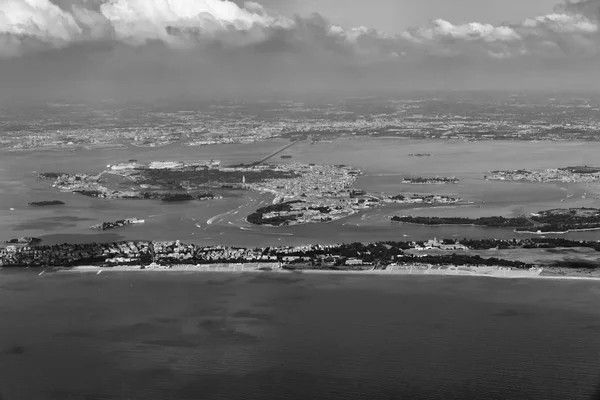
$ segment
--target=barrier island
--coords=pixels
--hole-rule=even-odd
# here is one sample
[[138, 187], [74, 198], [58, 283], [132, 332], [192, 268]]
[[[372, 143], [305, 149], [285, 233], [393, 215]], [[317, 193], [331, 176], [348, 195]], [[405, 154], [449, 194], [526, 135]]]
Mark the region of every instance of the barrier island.
[[[591, 251], [600, 252], [600, 242], [545, 238], [504, 240], [487, 239], [483, 240], [454, 239], [432, 240], [425, 242], [390, 241], [370, 243], [352, 243], [329, 245], [278, 246], [251, 248], [186, 244], [176, 241], [136, 241], [45, 246], [18, 246], [12, 245], [0, 250], [0, 267], [8, 268], [13, 267], [71, 268], [80, 267], [142, 269], [169, 268], [204, 268], [217, 267], [230, 272], [246, 266], [251, 270], [342, 271], [400, 273], [428, 273], [456, 275], [462, 272], [472, 274], [483, 271], [489, 276], [529, 277], [539, 275], [543, 269], [559, 267], [575, 275], [579, 273], [586, 275], [600, 271], [600, 265], [551, 261], [548, 265], [540, 262], [535, 264], [517, 259], [501, 258], [503, 249], [522, 249], [525, 256], [527, 252], [553, 249], [586, 248]], [[492, 256], [484, 257], [472, 251], [495, 249]], [[431, 250], [437, 252], [432, 254], [426, 251]]]

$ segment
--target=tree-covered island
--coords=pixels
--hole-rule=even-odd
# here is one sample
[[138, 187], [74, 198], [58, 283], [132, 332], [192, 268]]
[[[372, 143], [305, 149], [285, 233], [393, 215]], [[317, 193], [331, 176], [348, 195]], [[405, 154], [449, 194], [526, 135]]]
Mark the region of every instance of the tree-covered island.
[[435, 226], [440, 225], [468, 225], [498, 228], [513, 228], [515, 232], [532, 233], [566, 233], [572, 231], [592, 230], [600, 229], [600, 209], [592, 208], [572, 208], [568, 209], [553, 209], [534, 213], [528, 216], [508, 217], [497, 216], [473, 218], [457, 217], [400, 216], [394, 216], [390, 219], [394, 222], [410, 223]]

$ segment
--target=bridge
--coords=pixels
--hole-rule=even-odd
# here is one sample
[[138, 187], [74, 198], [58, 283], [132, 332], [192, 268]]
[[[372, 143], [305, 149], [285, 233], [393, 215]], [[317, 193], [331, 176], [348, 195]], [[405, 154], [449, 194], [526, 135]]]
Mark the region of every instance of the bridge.
[[258, 165], [262, 163], [263, 163], [269, 159], [285, 150], [290, 147], [299, 142], [298, 140], [293, 142], [292, 142], [277, 150], [271, 153], [265, 157], [258, 161], [254, 163], [254, 165]]

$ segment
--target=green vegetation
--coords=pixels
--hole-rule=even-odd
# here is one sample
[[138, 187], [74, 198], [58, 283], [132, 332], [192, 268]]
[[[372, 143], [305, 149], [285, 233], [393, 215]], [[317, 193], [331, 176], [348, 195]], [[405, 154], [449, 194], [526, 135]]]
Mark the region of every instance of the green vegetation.
[[104, 192], [97, 190], [88, 190], [80, 189], [78, 190], [74, 190], [71, 192], [91, 197], [102, 197], [106, 194]]
[[274, 212], [288, 212], [293, 210], [292, 205], [300, 203], [304, 203], [305, 201], [297, 200], [280, 203], [260, 208], [246, 218], [248, 222], [257, 225], [271, 225], [275, 226], [288, 225], [290, 221], [295, 221], [299, 215], [294, 215], [278, 216], [269, 218], [265, 218], [263, 215]]
[[47, 173], [42, 173], [38, 174], [38, 177], [42, 179], [53, 179], [53, 180], [57, 179], [61, 176], [63, 175], [67, 175], [68, 174], [51, 172], [45, 172]]
[[211, 184], [222, 184], [241, 183], [245, 177], [245, 182], [249, 184], [272, 179], [277, 179], [294, 178], [300, 175], [285, 171], [278, 171], [269, 169], [261, 170], [250, 170], [224, 171], [217, 169], [201, 169], [192, 171], [147, 169], [139, 169], [137, 183], [158, 186], [164, 189], [181, 189], [184, 184], [192, 186], [199, 186]]
[[600, 229], [600, 209], [590, 208], [578, 208], [576, 209], [554, 209], [540, 212], [532, 216], [531, 220], [539, 224], [539, 226], [527, 228], [520, 228], [516, 231], [523, 232], [567, 232], [571, 230], [596, 229]]
[[569, 166], [567, 167], [559, 168], [560, 170], [567, 171], [577, 174], [590, 174], [599, 173], [600, 171], [600, 167], [580, 166]]
[[27, 204], [30, 206], [35, 206], [40, 207], [45, 206], [64, 205], [65, 203], [61, 201], [57, 200], [53, 200], [49, 201], [45, 201], [31, 202]]
[[18, 238], [15, 238], [7, 241], [4, 243], [11, 245], [17, 244], [22, 245], [35, 245], [39, 244], [42, 240], [43, 239], [32, 237], [22, 237]]
[[454, 217], [431, 217], [409, 216], [393, 216], [391, 221], [426, 225], [473, 225], [491, 227], [513, 228], [533, 226], [534, 225], [531, 221], [524, 217], [508, 218], [498, 216], [474, 218]]
[[572, 209], [555, 209], [538, 212], [529, 217], [524, 216], [509, 218], [498, 216], [474, 218], [454, 217], [432, 217], [410, 216], [395, 216], [391, 218], [391, 221], [427, 225], [470, 225], [503, 228], [515, 228], [515, 232], [561, 232], [559, 233], [575, 230], [600, 229], [600, 209], [590, 208], [574, 208]]

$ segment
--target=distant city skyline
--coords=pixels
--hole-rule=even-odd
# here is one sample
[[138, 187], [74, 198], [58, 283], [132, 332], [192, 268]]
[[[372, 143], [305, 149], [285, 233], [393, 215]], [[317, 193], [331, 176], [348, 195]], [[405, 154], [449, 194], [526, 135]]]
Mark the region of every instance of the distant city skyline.
[[360, 93], [384, 91], [462, 89], [544, 90], [600, 90], [596, 77], [600, 64], [600, 0], [567, 1], [467, 0], [379, 0], [351, 4], [337, 0], [265, 0], [261, 3], [218, 0], [4, 0], [0, 4], [0, 100], [10, 101], [18, 97], [54, 96], [97, 99], [134, 96], [150, 97], [188, 94], [202, 97], [257, 96], [279, 93]]

